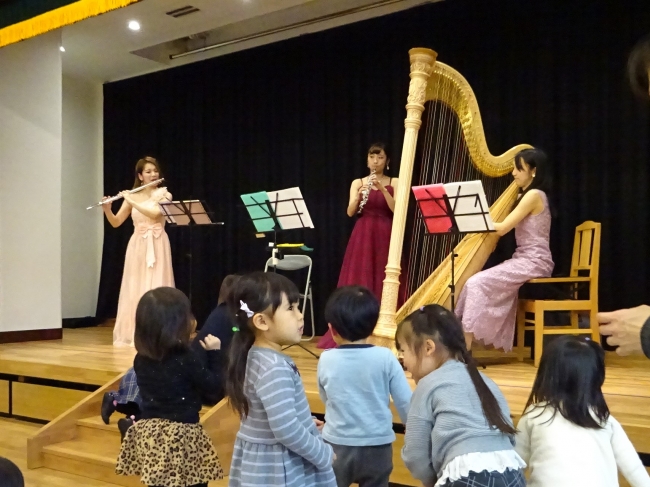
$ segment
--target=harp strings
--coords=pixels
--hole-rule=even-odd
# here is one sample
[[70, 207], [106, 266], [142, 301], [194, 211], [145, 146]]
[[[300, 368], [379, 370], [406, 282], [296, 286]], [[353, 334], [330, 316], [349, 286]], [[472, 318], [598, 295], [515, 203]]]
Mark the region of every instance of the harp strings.
[[[424, 135], [420, 143], [420, 162], [419, 175], [414, 175], [414, 185], [475, 180], [480, 179], [485, 187], [488, 204], [492, 204], [506, 188], [510, 181], [509, 177], [491, 178], [484, 175], [473, 165], [458, 116], [449, 106], [458, 106], [457, 101], [462, 94], [451, 80], [434, 72], [433, 76], [437, 77], [431, 93], [433, 101], [428, 102], [425, 110]], [[444, 234], [431, 236], [426, 233], [425, 223], [419, 215], [419, 209], [410, 214], [410, 241], [408, 245], [408, 260], [406, 276], [407, 292], [410, 296], [428, 278], [450, 253], [463, 237], [463, 235]]]

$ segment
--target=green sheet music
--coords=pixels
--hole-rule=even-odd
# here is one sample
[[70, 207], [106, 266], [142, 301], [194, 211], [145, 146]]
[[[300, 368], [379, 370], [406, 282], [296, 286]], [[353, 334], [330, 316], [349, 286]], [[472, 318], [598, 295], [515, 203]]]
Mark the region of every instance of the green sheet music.
[[255, 193], [241, 195], [241, 198], [246, 207], [251, 219], [255, 226], [257, 232], [262, 233], [273, 231], [274, 227], [274, 221], [269, 215], [269, 210], [266, 204], [269, 199], [267, 192], [264, 191]]

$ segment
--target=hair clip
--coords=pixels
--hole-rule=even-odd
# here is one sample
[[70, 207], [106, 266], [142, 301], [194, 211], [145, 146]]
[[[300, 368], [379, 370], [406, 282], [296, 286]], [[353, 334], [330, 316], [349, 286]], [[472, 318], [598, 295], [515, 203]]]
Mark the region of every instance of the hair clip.
[[253, 313], [248, 306], [244, 301], [240, 300], [240, 310], [244, 311], [249, 319], [250, 318], [254, 315], [254, 311]]
[[239, 332], [239, 328], [235, 326], [230, 329], [234, 332]]

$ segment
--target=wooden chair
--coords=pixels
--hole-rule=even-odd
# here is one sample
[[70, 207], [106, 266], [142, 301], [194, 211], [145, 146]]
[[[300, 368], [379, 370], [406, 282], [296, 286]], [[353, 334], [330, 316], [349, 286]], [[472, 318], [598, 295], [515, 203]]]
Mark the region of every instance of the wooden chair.
[[[534, 279], [528, 282], [534, 284], [557, 284], [569, 286], [571, 290], [571, 299], [550, 300], [522, 299], [518, 300], [517, 321], [517, 350], [519, 362], [524, 360], [524, 339], [526, 331], [534, 331], [534, 366], [538, 367], [541, 359], [543, 348], [543, 340], [545, 335], [570, 334], [590, 334], [592, 340], [600, 342], [600, 337], [597, 320], [598, 304], [598, 283], [601, 233], [601, 223], [587, 221], [577, 227], [575, 233], [570, 275], [569, 277], [557, 277]], [[544, 314], [548, 311], [568, 311], [570, 315], [570, 326], [544, 326]], [[589, 314], [590, 329], [579, 329], [579, 316], [580, 312]], [[588, 286], [588, 299], [580, 299], [579, 286]], [[526, 313], [533, 314], [533, 319], [526, 318]]]

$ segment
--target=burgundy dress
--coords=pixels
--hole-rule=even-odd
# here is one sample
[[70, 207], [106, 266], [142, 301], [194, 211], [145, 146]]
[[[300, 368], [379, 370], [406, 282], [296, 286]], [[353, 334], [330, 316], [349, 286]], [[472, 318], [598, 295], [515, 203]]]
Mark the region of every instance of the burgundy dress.
[[[380, 190], [371, 190], [366, 204], [354, 227], [346, 249], [337, 287], [352, 285], [364, 286], [371, 290], [380, 301], [388, 256], [392, 226], [393, 214]], [[326, 349], [337, 347], [329, 331], [318, 341], [318, 347]], [[394, 196], [394, 188], [389, 184], [386, 188], [390, 195]]]
[[517, 247], [512, 258], [496, 266], [476, 274], [468, 279], [460, 294], [455, 313], [461, 320], [465, 331], [473, 333], [475, 338], [495, 347], [507, 351], [512, 351], [515, 326], [518, 294], [519, 288], [527, 281], [534, 278], [550, 277], [554, 267], [549, 245], [551, 217], [546, 194], [537, 189], [544, 203], [544, 210], [537, 215], [527, 215], [515, 228]]

